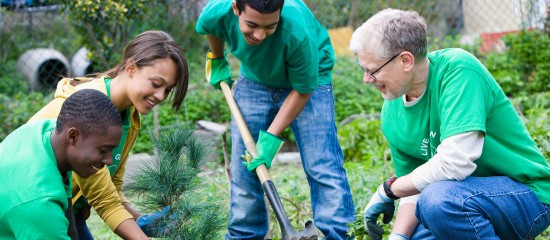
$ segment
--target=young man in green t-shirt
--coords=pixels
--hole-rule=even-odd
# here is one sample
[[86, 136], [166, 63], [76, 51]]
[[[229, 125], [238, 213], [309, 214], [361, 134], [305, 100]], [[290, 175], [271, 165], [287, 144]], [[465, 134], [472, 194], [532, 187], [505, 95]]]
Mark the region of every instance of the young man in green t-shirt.
[[64, 102], [57, 120], [52, 119], [40, 120], [25, 124], [17, 129], [9, 135], [0, 144], [0, 181], [3, 185], [0, 189], [0, 239], [70, 239], [67, 235], [68, 221], [65, 216], [65, 212], [68, 206], [67, 199], [67, 190], [70, 186], [68, 171], [72, 171], [84, 178], [96, 173], [103, 167], [112, 163], [111, 152], [120, 142], [122, 121], [118, 111], [106, 95], [96, 90], [82, 90], [73, 94]]
[[314, 222], [327, 239], [346, 239], [347, 223], [355, 221], [354, 206], [343, 162], [343, 156], [337, 137], [334, 115], [334, 102], [331, 85], [334, 56], [328, 33], [302, 1], [294, 0], [276, 0], [270, 1], [256, 0], [212, 1], [203, 9], [196, 26], [197, 32], [207, 36], [210, 46], [210, 51], [207, 56], [207, 78], [217, 89], [221, 81], [232, 84], [229, 67], [224, 48], [225, 42], [233, 55], [240, 60], [240, 73], [234, 91], [234, 96], [252, 136], [257, 142], [258, 156], [245, 167], [242, 163], [241, 155], [245, 154], [245, 147], [235, 123], [232, 123], [232, 168], [230, 217], [226, 239], [263, 239], [268, 231], [268, 218], [261, 185], [256, 175], [250, 172], [263, 163], [268, 167], [283, 141], [278, 137], [289, 125], [293, 131], [310, 187]]
[[383, 231], [377, 224], [378, 215], [384, 214], [383, 222], [388, 224], [394, 213], [394, 200], [401, 198], [400, 205], [390, 239], [533, 239], [549, 226], [548, 204], [550, 204], [550, 168], [504, 93], [487, 69], [472, 54], [460, 49], [445, 49], [427, 53], [427, 27], [424, 19], [417, 12], [386, 9], [373, 16], [353, 33], [349, 47], [357, 54], [358, 62], [365, 72], [363, 81], [376, 87], [385, 99], [381, 115], [382, 130], [390, 145], [395, 170], [398, 178], [391, 178], [383, 183], [365, 208], [365, 220], [367, 231], [373, 239], [381, 239]]

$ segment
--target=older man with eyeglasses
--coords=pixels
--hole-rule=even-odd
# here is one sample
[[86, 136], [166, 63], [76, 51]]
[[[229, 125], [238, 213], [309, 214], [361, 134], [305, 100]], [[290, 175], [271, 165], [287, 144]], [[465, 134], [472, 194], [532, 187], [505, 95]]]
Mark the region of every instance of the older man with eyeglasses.
[[391, 222], [395, 210], [394, 201], [401, 198], [390, 239], [533, 239], [550, 225], [550, 167], [532, 139], [509, 100], [488, 70], [472, 54], [460, 49], [445, 49], [427, 53], [427, 27], [424, 19], [417, 12], [386, 9], [373, 16], [353, 33], [350, 44], [351, 50], [357, 54], [359, 66], [365, 71], [363, 82], [373, 84], [382, 94], [385, 100], [381, 114], [382, 130], [390, 145], [396, 175], [381, 184], [365, 208], [365, 223], [368, 234], [374, 239], [382, 239], [383, 230], [377, 223], [378, 216], [383, 215], [382, 223]]

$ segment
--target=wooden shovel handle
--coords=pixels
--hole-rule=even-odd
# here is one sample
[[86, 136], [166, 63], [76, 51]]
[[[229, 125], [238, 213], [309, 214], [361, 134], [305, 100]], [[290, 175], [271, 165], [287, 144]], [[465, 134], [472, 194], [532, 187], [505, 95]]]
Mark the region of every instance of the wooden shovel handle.
[[[257, 156], [256, 146], [254, 140], [251, 135], [246, 124], [236, 103], [233, 97], [231, 90], [225, 81], [220, 81], [220, 87], [225, 97], [226, 101], [229, 106], [231, 113], [238, 128], [246, 148], [254, 158]], [[270, 180], [270, 176], [264, 163], [256, 168], [256, 172], [262, 184], [267, 180]]]

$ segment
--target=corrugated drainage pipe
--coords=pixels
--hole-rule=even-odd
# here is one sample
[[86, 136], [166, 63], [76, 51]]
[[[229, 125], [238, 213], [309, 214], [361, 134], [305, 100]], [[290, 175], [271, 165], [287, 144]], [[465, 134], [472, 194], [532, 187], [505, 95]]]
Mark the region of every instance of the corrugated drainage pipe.
[[93, 66], [87, 55], [89, 51], [84, 47], [82, 47], [75, 53], [71, 59], [71, 64], [73, 73], [75, 77], [82, 77], [93, 73]]
[[28, 80], [33, 91], [42, 91], [55, 89], [58, 81], [63, 77], [68, 77], [71, 72], [70, 66], [66, 58], [59, 52], [54, 49], [46, 48], [37, 48], [35, 49], [31, 49], [27, 51], [19, 57], [16, 67], [24, 76]]

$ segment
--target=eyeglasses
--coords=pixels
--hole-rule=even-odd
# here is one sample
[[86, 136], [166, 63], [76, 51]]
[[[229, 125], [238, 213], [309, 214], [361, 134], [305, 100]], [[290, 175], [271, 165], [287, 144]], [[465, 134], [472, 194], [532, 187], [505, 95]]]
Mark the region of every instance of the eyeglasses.
[[401, 52], [390, 58], [390, 59], [377, 69], [371, 73], [369, 70], [362, 66], [359, 62], [359, 60], [357, 60], [358, 65], [363, 69], [363, 71], [370, 75], [370, 76], [376, 80], [378, 79], [373, 75], [378, 72], [385, 66], [401, 54]]

